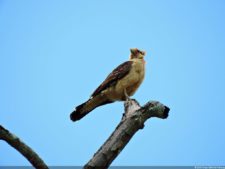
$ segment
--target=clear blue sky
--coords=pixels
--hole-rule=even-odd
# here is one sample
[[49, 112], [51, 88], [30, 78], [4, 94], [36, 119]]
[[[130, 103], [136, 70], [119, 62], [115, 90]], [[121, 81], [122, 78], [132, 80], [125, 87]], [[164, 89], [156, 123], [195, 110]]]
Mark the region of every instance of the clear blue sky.
[[[147, 51], [146, 62], [146, 77], [143, 84], [133, 97], [143, 104], [151, 100], [157, 100], [171, 107], [170, 115], [167, 120], [152, 119], [147, 122], [144, 129], [137, 133], [113, 163], [113, 165], [225, 165], [224, 157], [225, 145], [225, 1], [221, 0], [121, 0], [101, 1], [74, 0], [48, 1], [23, 0], [17, 1], [7, 0], [0, 0], [0, 123], [18, 136], [36, 151], [48, 165], [84, 165], [109, 136], [121, 119], [123, 111], [123, 103], [119, 102], [98, 108], [79, 122], [73, 124], [68, 117], [75, 106], [87, 100], [95, 89], [116, 66], [128, 59], [130, 47], [137, 47]], [[0, 165], [30, 165], [27, 161], [16, 151], [4, 142], [0, 142]]]

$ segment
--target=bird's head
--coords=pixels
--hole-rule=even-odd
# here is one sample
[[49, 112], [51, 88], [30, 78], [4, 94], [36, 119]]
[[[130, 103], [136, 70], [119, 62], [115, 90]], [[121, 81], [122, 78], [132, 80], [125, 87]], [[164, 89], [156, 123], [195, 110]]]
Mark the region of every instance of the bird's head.
[[136, 59], [134, 58], [139, 59], [143, 59], [146, 53], [145, 51], [140, 50], [136, 48], [131, 48], [130, 51], [131, 52], [130, 59]]

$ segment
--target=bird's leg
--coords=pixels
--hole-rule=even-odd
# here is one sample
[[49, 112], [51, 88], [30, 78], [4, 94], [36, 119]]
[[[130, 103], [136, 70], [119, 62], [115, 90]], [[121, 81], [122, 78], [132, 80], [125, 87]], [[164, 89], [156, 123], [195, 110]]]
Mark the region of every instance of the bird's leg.
[[126, 99], [126, 101], [130, 101], [131, 100], [128, 94], [127, 93], [126, 89], [124, 89], [124, 95]]

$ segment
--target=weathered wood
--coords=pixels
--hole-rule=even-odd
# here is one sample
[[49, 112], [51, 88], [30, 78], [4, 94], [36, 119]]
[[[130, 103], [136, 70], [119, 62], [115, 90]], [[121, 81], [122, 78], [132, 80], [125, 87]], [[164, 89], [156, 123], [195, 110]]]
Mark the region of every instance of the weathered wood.
[[0, 140], [4, 140], [5, 141], [11, 146], [21, 153], [33, 166], [34, 167], [38, 169], [48, 169], [48, 167], [44, 162], [38, 155], [37, 153], [36, 153], [28, 146], [16, 136], [8, 131], [8, 130], [4, 128], [4, 127], [0, 125]]
[[86, 169], [98, 168], [105, 169], [103, 168], [108, 168], [112, 162], [118, 155], [123, 149], [130, 140], [139, 129], [143, 129], [145, 121], [152, 117], [157, 117], [163, 119], [167, 118], [170, 109], [159, 102], [155, 101], [149, 102], [141, 108], [139, 104], [136, 100], [132, 99], [125, 102], [124, 106], [125, 108], [125, 112], [120, 123], [118, 125], [115, 130], [111, 135], [106, 141], [94, 155], [92, 159], [83, 167]]
[[[125, 108], [125, 113], [124, 113], [120, 123], [118, 125], [115, 130], [111, 135], [106, 141], [94, 155], [92, 159], [84, 166], [85, 169], [96, 168], [102, 168], [100, 169], [108, 168], [112, 162], [118, 155], [123, 149], [129, 141], [139, 129], [143, 129], [145, 121], [152, 117], [156, 117], [164, 119], [168, 117], [168, 114], [170, 109], [159, 102], [154, 101], [146, 103], [142, 108], [137, 101], [132, 99], [125, 102], [124, 106]], [[40, 157], [28, 146], [16, 136], [0, 125], [0, 140], [4, 140], [22, 154], [34, 167], [38, 169], [48, 169], [48, 167]]]

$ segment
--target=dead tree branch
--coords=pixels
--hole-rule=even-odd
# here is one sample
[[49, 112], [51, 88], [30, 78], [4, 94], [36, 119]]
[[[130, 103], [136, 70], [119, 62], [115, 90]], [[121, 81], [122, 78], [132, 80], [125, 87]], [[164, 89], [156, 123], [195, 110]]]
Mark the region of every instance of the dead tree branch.
[[123, 149], [130, 140], [139, 129], [143, 129], [145, 121], [152, 117], [157, 117], [163, 119], [167, 118], [170, 109], [162, 104], [158, 102], [154, 101], [148, 103], [142, 107], [140, 107], [140, 106], [136, 100], [130, 100], [125, 102], [124, 106], [125, 108], [125, 112], [121, 121], [118, 125], [115, 130], [111, 135], [106, 141], [94, 155], [92, 159], [84, 166], [85, 169], [96, 168], [102, 168], [100, 169], [108, 168], [112, 162], [118, 155]]
[[36, 153], [28, 146], [16, 136], [15, 135], [11, 133], [6, 129], [2, 126], [0, 124], [0, 140], [4, 140], [5, 141], [11, 146], [21, 153], [35, 168], [40, 169], [48, 169], [48, 167], [44, 162], [38, 155], [37, 153]]
[[[152, 117], [156, 117], [164, 119], [168, 117], [168, 114], [170, 109], [159, 102], [153, 101], [148, 103], [141, 108], [139, 104], [136, 100], [127, 100], [124, 105], [125, 109], [125, 113], [124, 113], [121, 121], [118, 125], [115, 130], [111, 135], [106, 141], [94, 155], [92, 159], [84, 166], [85, 169], [96, 168], [102, 168], [100, 169], [108, 168], [112, 162], [118, 155], [123, 149], [129, 141], [139, 129], [143, 129], [145, 121]], [[48, 167], [40, 157], [28, 146], [16, 136], [0, 125], [0, 140], [4, 140], [22, 154], [34, 167], [38, 169], [48, 169]]]

